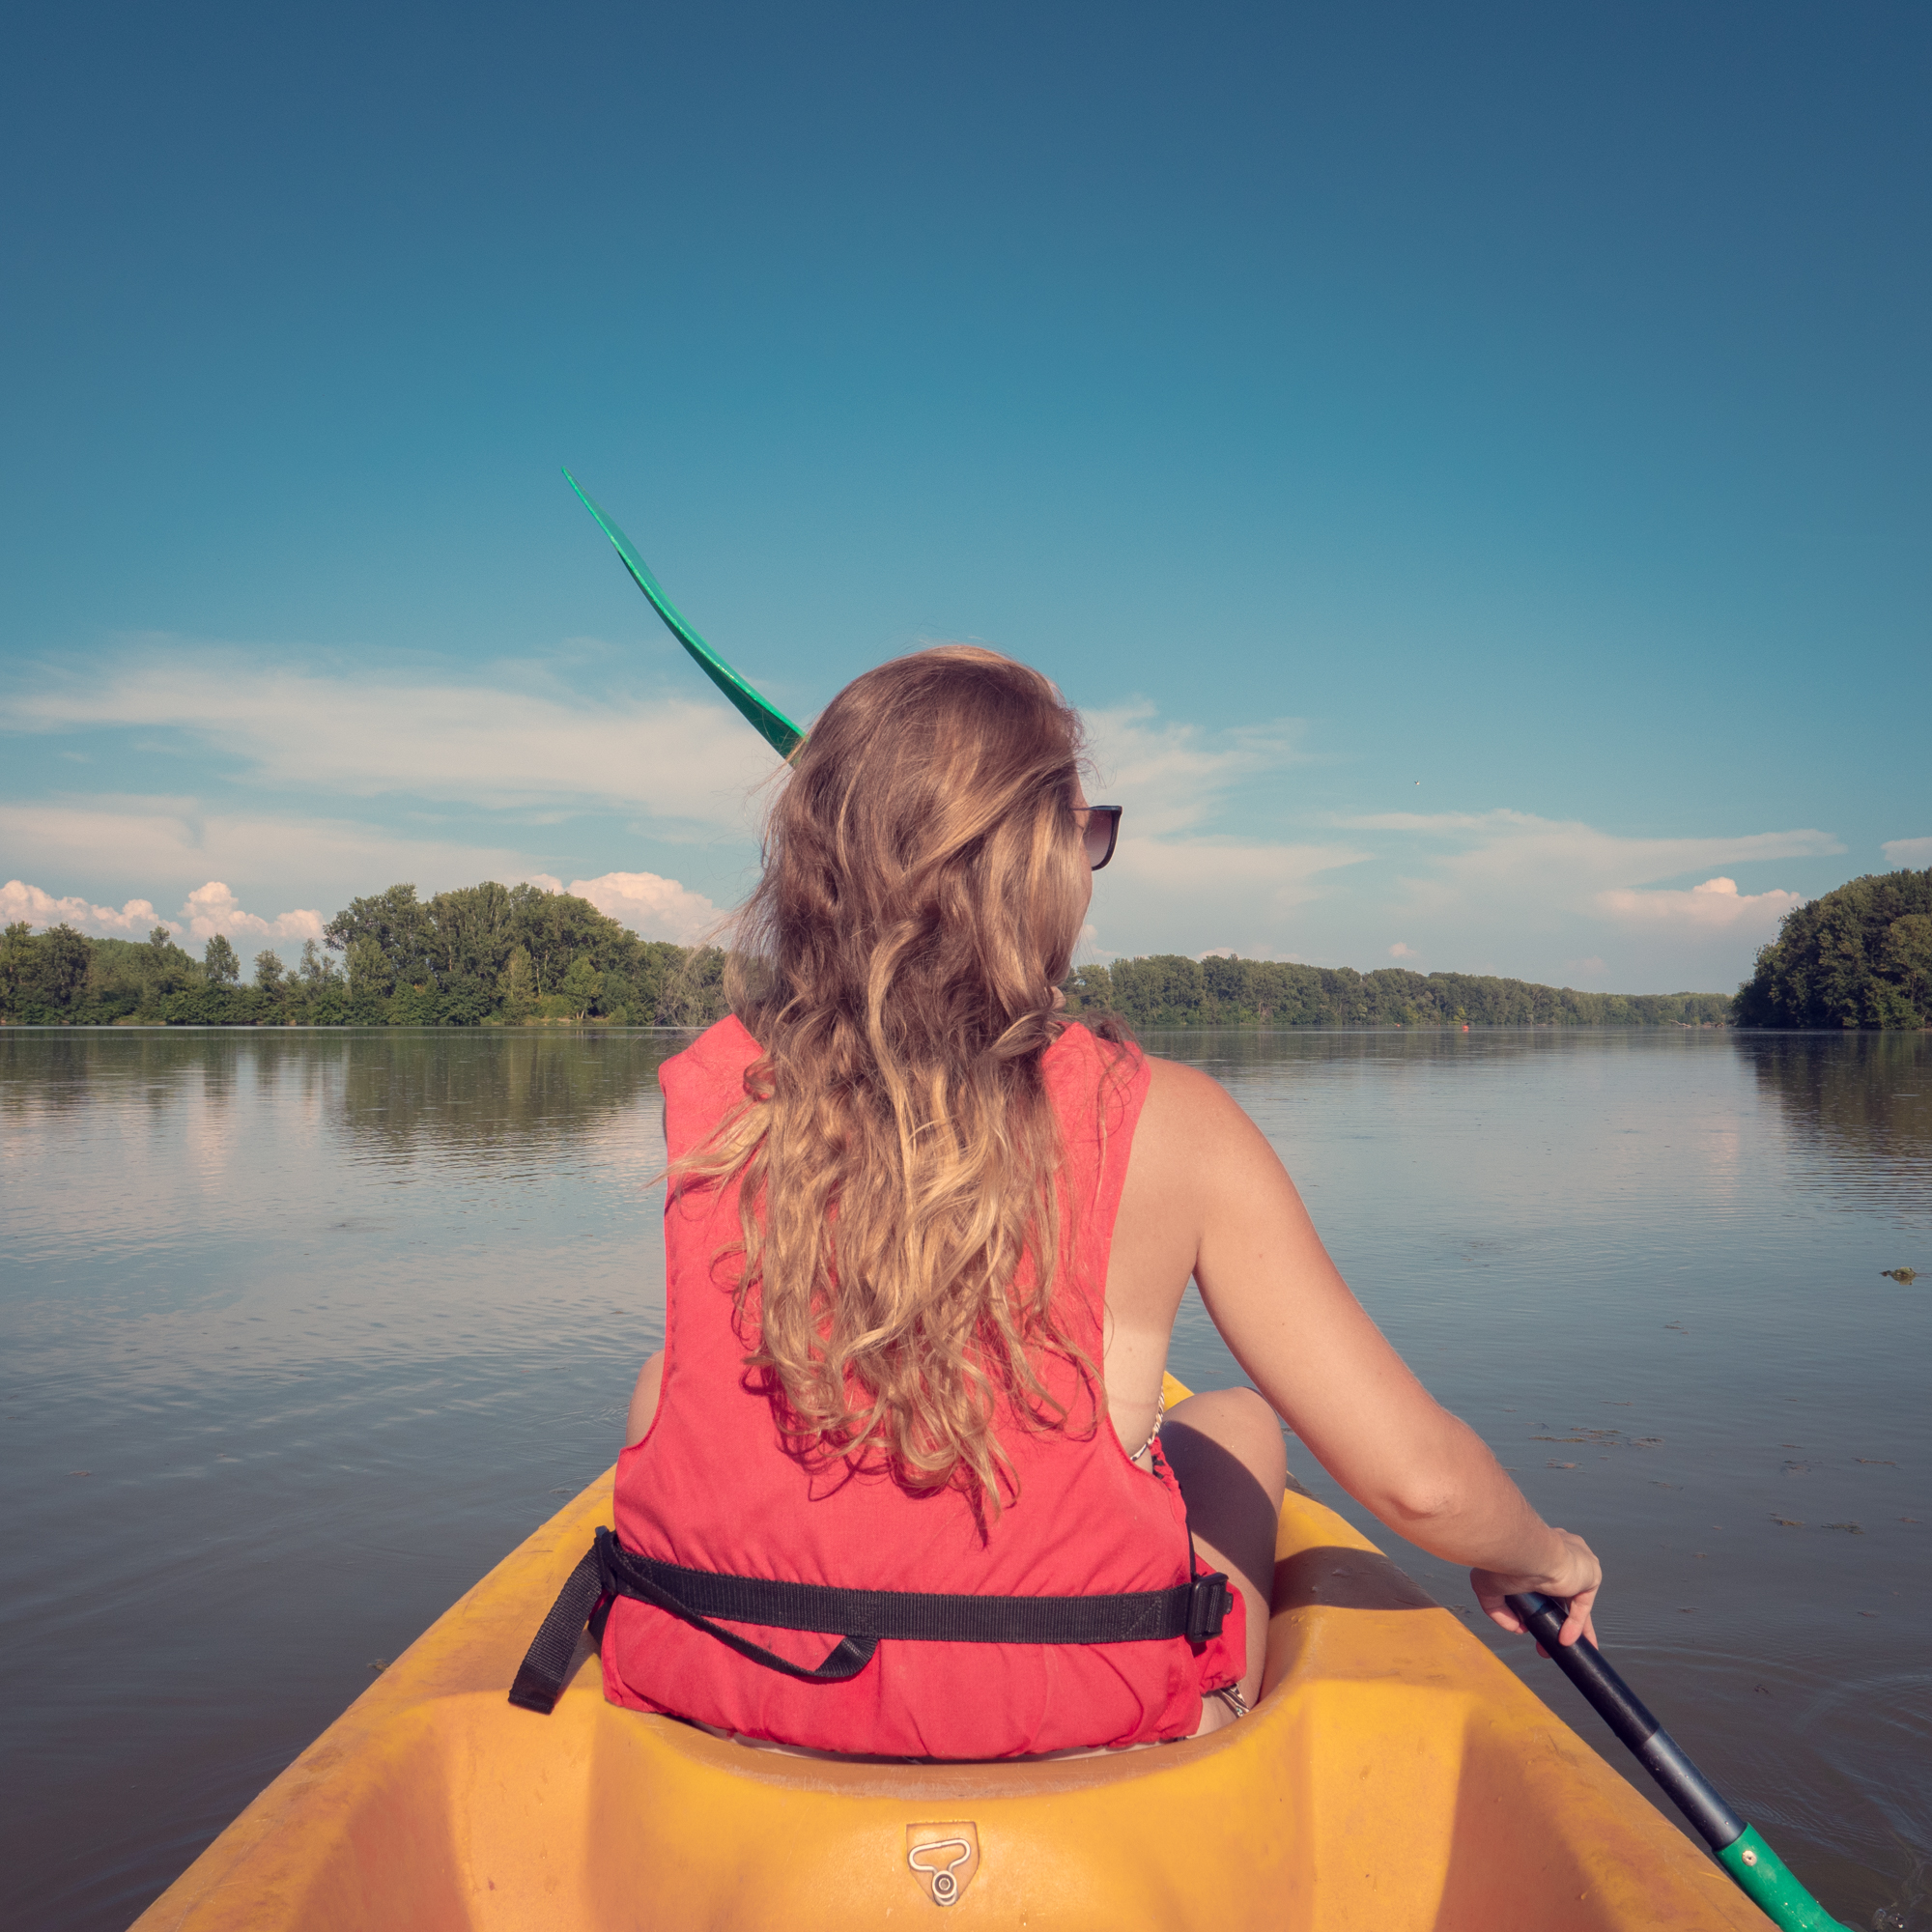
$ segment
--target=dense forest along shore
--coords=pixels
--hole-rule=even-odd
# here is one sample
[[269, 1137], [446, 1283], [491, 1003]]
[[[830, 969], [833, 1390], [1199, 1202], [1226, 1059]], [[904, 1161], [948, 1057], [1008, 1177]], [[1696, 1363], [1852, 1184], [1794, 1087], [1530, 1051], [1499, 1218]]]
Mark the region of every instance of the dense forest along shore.
[[[231, 939], [216, 933], [197, 961], [159, 924], [146, 942], [91, 938], [63, 923], [37, 934], [18, 922], [0, 934], [0, 1024], [232, 1026], [704, 1026], [725, 1012], [724, 952], [641, 939], [582, 898], [532, 885], [485, 883], [418, 899], [414, 886], [401, 883], [339, 911], [292, 970], [272, 949], [257, 952], [248, 980]], [[1235, 956], [1160, 954], [1077, 967], [1064, 988], [1071, 1014], [1116, 1013], [1135, 1028], [1589, 1027], [1723, 1026], [1918, 1030], [1932, 1021], [1932, 869], [1861, 877], [1792, 911], [1738, 993], [1605, 994], [1486, 975], [1321, 966]]]
[[[197, 962], [159, 925], [147, 942], [91, 939], [63, 925], [36, 935], [19, 923], [0, 937], [0, 1020], [21, 1024], [282, 1026], [707, 1025], [726, 1011], [723, 951], [642, 940], [573, 895], [489, 883], [418, 900], [409, 885], [354, 903], [326, 927], [327, 949], [308, 941], [292, 971], [272, 950], [257, 953], [248, 984], [230, 940], [216, 934]], [[1724, 994], [1619, 995], [1578, 991], [1492, 977], [1384, 969], [1371, 972], [1220, 956], [1153, 955], [1076, 968], [1064, 988], [1070, 1013], [1115, 1012], [1137, 1028], [1198, 1028], [1719, 1025], [1729, 1021], [1731, 1002]]]

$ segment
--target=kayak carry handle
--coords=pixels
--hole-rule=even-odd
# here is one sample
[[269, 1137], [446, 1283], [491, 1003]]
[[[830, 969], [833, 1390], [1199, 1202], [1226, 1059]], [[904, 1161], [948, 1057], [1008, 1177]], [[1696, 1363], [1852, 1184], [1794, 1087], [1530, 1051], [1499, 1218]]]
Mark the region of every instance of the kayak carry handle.
[[1561, 1600], [1532, 1592], [1507, 1595], [1505, 1602], [1569, 1679], [1657, 1781], [1752, 1901], [1784, 1932], [1851, 1932], [1842, 1922], [1831, 1917], [1756, 1832], [1723, 1799], [1587, 1636], [1566, 1646], [1559, 1639], [1569, 1605]]

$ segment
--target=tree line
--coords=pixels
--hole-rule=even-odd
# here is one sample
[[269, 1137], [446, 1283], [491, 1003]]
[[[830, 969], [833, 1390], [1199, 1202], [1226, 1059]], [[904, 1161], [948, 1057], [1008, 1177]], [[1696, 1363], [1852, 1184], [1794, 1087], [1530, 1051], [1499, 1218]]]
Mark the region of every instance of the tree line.
[[[271, 949], [256, 953], [248, 979], [230, 938], [214, 935], [196, 960], [160, 925], [143, 942], [89, 938], [62, 923], [37, 935], [22, 922], [0, 933], [0, 1020], [35, 1024], [405, 1026], [562, 1024], [703, 1026], [724, 1014], [723, 952], [642, 940], [580, 896], [488, 882], [420, 899], [411, 884], [355, 900], [326, 924], [323, 947], [309, 940], [293, 970]], [[1717, 994], [1623, 995], [1592, 993], [1492, 977], [1382, 969], [1369, 973], [1232, 957], [1161, 954], [1077, 968], [1065, 987], [1070, 1013], [1116, 1012], [1135, 1028], [1238, 1027], [1646, 1026], [1727, 1023], [1732, 1002]]]
[[1725, 1024], [1731, 1020], [1731, 1000], [1719, 994], [1620, 995], [1548, 986], [1496, 977], [1386, 968], [1369, 972], [1226, 956], [1191, 957], [1168, 953], [1076, 968], [1066, 990], [1070, 1011], [1116, 1011], [1137, 1029], [1220, 1027], [1271, 1029], [1299, 1027], [1631, 1026]]
[[705, 1025], [724, 1013], [722, 951], [641, 940], [580, 896], [487, 882], [419, 900], [412, 884], [355, 900], [326, 924], [324, 947], [307, 940], [293, 970], [271, 949], [257, 952], [245, 982], [240, 956], [226, 935], [213, 936], [197, 961], [160, 925], [144, 942], [88, 938], [63, 923], [37, 935], [22, 922], [0, 933], [0, 1018], [22, 1023], [86, 1025], [131, 1023], [185, 1025], [444, 1026], [555, 1023]]
[[1917, 1030], [1932, 1024], [1932, 867], [1861, 876], [1785, 914], [1776, 939], [1758, 952], [1753, 976], [1741, 986], [1735, 1002], [1739, 1025], [1772, 1028]]

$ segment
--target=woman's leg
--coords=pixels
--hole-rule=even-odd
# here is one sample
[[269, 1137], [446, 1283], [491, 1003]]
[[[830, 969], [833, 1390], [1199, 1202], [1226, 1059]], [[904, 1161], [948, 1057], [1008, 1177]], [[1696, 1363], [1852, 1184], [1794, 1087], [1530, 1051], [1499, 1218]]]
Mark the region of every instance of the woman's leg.
[[[1233, 1388], [1195, 1394], [1166, 1412], [1159, 1442], [1182, 1491], [1197, 1552], [1211, 1568], [1225, 1571], [1246, 1600], [1247, 1669], [1238, 1688], [1250, 1707], [1259, 1700], [1271, 1602], [1275, 1539], [1286, 1485], [1286, 1453], [1280, 1423], [1267, 1403], [1250, 1388]], [[1210, 1698], [1202, 1728], [1205, 1732], [1227, 1720], [1224, 1704]]]

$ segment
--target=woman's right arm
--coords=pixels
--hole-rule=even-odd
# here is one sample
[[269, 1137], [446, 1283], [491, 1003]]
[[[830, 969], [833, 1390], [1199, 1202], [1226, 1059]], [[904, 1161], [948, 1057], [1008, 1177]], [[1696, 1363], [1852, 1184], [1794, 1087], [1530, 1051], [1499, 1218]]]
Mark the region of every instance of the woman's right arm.
[[628, 1406], [624, 1443], [625, 1448], [633, 1447], [643, 1438], [654, 1419], [661, 1396], [665, 1352], [661, 1350], [646, 1359], [639, 1373]]
[[1214, 1323], [1256, 1386], [1340, 1485], [1393, 1530], [1436, 1556], [1467, 1566], [1482, 1608], [1507, 1630], [1523, 1628], [1502, 1601], [1509, 1592], [1534, 1590], [1570, 1601], [1562, 1642], [1588, 1634], [1602, 1569], [1581, 1538], [1545, 1523], [1475, 1433], [1434, 1401], [1362, 1309], [1329, 1258], [1286, 1170], [1264, 1136], [1220, 1085], [1195, 1069], [1156, 1060], [1153, 1092], [1135, 1139], [1168, 1201], [1169, 1227], [1193, 1241], [1192, 1272]]

